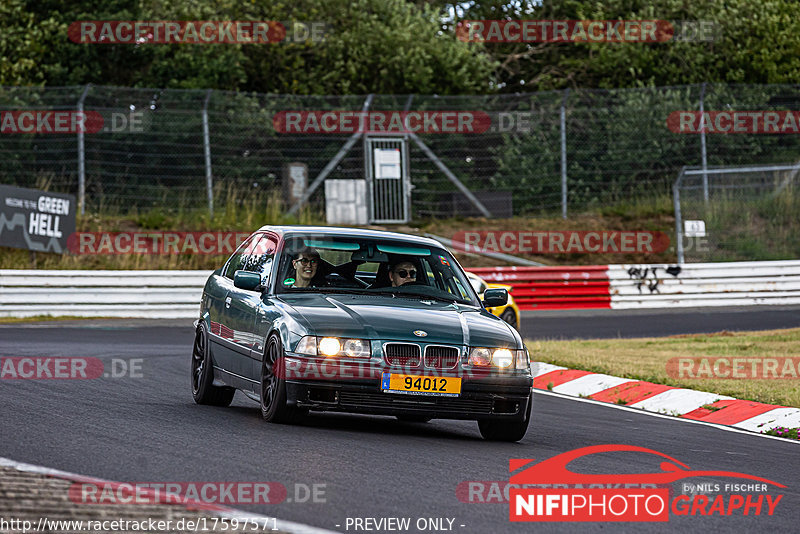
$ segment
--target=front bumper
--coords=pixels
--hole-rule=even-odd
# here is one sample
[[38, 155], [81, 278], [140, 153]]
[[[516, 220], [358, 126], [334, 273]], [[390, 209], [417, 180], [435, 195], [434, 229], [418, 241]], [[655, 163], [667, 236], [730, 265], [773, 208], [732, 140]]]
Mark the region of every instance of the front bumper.
[[[319, 411], [331, 411], [386, 415], [414, 415], [435, 418], [477, 420], [484, 419], [520, 421], [525, 419], [528, 403], [532, 401], [532, 377], [527, 375], [490, 376], [478, 378], [462, 378], [461, 394], [457, 397], [449, 397], [382, 392], [379, 376], [353, 379], [320, 376], [313, 379], [286, 378], [287, 401], [289, 405]], [[393, 370], [387, 367], [381, 371], [389, 372]]]

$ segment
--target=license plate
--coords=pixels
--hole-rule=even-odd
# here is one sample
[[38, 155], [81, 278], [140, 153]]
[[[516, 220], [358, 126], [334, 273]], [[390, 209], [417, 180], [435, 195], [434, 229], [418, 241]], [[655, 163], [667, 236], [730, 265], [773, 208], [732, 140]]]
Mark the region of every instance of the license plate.
[[418, 395], [443, 396], [456, 397], [460, 395], [461, 387], [461, 377], [439, 377], [412, 375], [389, 373], [382, 373], [382, 388], [383, 392], [400, 393]]

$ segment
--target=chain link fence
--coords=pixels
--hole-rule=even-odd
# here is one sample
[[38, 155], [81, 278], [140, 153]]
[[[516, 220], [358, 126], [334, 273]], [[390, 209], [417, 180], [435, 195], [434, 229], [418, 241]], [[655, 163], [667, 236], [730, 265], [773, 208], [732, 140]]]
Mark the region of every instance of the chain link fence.
[[756, 258], [764, 260], [794, 259], [800, 257], [800, 177], [800, 160], [792, 164], [738, 167], [687, 168], [682, 170], [674, 186], [677, 252], [679, 262], [744, 261]]
[[[673, 133], [667, 126], [667, 116], [676, 111], [721, 110], [796, 110], [800, 105], [800, 86], [776, 85], [755, 86], [710, 84], [672, 87], [614, 90], [582, 90], [489, 96], [374, 95], [370, 111], [477, 111], [491, 116], [492, 127], [480, 134], [418, 134], [435, 155], [477, 198], [498, 197], [508, 215], [565, 214], [642, 198], [667, 197], [682, 166], [708, 166], [751, 165], [800, 160], [796, 135], [730, 135]], [[254, 94], [218, 91], [80, 86], [72, 87], [0, 87], [0, 110], [82, 110], [99, 112], [111, 127], [114, 120], [134, 119], [135, 125], [81, 135], [49, 133], [0, 135], [0, 183], [80, 194], [79, 183], [84, 179], [86, 212], [131, 209], [208, 209], [210, 199], [219, 206], [232, 196], [281, 195], [284, 164], [291, 162], [306, 163], [310, 182], [320, 173], [348, 139], [348, 134], [287, 134], [276, 132], [272, 120], [278, 112], [290, 110], [362, 110], [367, 96], [310, 96]], [[415, 143], [408, 143], [413, 218], [477, 214], [461, 191]], [[363, 143], [357, 142], [327, 177], [341, 179], [365, 178]], [[313, 208], [323, 210], [325, 188], [319, 188], [309, 199]]]

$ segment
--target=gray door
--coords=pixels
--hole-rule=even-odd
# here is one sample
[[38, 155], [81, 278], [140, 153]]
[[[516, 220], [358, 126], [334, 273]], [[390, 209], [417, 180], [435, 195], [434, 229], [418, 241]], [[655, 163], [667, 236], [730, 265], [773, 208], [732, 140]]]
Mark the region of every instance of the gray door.
[[410, 219], [410, 202], [411, 188], [408, 164], [408, 153], [407, 140], [404, 136], [388, 137], [373, 137], [365, 136], [364, 148], [366, 172], [369, 218], [369, 223], [407, 223]]

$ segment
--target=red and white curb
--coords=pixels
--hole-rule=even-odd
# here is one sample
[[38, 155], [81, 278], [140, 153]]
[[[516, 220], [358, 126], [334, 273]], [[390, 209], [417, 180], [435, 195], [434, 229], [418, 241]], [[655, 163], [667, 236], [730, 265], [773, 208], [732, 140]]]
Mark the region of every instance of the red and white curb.
[[[259, 524], [268, 524], [272, 530], [294, 534], [335, 534], [336, 531], [328, 530], [308, 525], [247, 512], [231, 508], [204, 503], [187, 499], [183, 505], [178, 504], [166, 497], [158, 499], [158, 504], [168, 504], [180, 506], [190, 509], [194, 506], [206, 513], [223, 518], [243, 520], [248, 519], [255, 521]], [[20, 462], [0, 456], [0, 466], [22, 471], [74, 482], [116, 486], [122, 483], [77, 474], [46, 467]], [[149, 489], [145, 494], [154, 495]]]
[[729, 426], [748, 431], [761, 432], [777, 427], [800, 428], [800, 408], [795, 408], [736, 399], [728, 396], [663, 385], [632, 379], [628, 379], [573, 369], [540, 362], [532, 362], [535, 389], [548, 390], [565, 395], [595, 400], [698, 421]]

